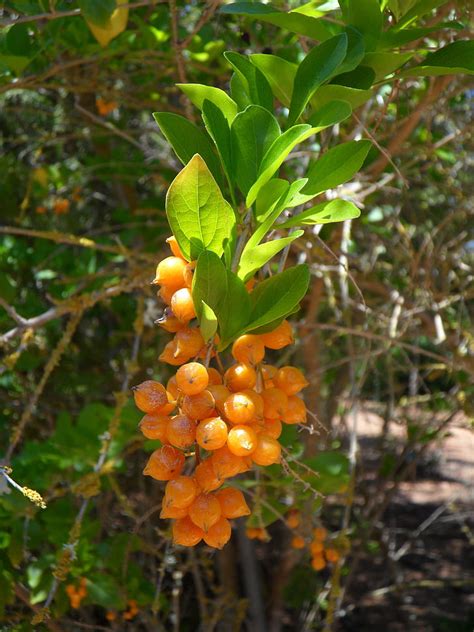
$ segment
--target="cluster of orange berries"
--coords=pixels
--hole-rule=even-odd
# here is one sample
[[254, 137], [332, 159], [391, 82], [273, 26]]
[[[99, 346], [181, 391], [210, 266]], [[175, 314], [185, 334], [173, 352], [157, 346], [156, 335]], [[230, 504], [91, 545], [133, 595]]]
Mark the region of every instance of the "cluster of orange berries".
[[[70, 211], [70, 203], [68, 199], [64, 198], [58, 198], [53, 201], [52, 208], [53, 212], [57, 215], [66, 214]], [[40, 205], [35, 208], [37, 214], [44, 214], [47, 212], [48, 208], [44, 205]]]
[[77, 610], [80, 606], [81, 602], [87, 594], [86, 582], [86, 578], [82, 577], [79, 582], [79, 586], [75, 586], [74, 584], [67, 584], [65, 591], [69, 598], [71, 607]]
[[[328, 563], [336, 563], [340, 558], [340, 552], [331, 541], [328, 537], [328, 533], [326, 529], [322, 527], [318, 527], [313, 530], [313, 537], [309, 547], [312, 559], [311, 564], [314, 570], [319, 571], [324, 569]], [[298, 510], [293, 509], [288, 512], [286, 519], [287, 526], [293, 529], [297, 529], [301, 523], [301, 516]], [[297, 534], [292, 537], [291, 544], [292, 548], [299, 549], [305, 548], [306, 542], [303, 536]]]
[[[282, 431], [282, 424], [306, 423], [306, 406], [298, 394], [308, 384], [300, 370], [290, 366], [279, 368], [263, 363], [266, 348], [280, 349], [294, 341], [289, 322], [284, 321], [272, 332], [259, 335], [245, 334], [234, 340], [232, 354], [235, 363], [226, 370], [206, 366], [195, 359], [211, 356], [198, 327], [189, 324], [196, 317], [191, 291], [194, 264], [185, 262], [175, 238], [167, 239], [173, 254], [158, 264], [155, 282], [162, 287], [158, 294], [169, 305], [159, 325], [176, 334], [160, 356], [161, 360], [181, 367], [165, 386], [153, 380], [146, 381], [134, 388], [135, 404], [145, 415], [140, 423], [140, 429], [147, 438], [161, 441], [162, 447], [152, 453], [143, 473], [161, 481], [167, 481], [161, 517], [174, 519], [172, 530], [174, 543], [192, 547], [202, 540], [212, 547], [222, 548], [232, 535], [229, 520], [250, 514], [245, 498], [238, 489], [227, 487], [219, 489], [227, 479], [249, 470], [253, 464], [267, 466], [280, 462], [281, 448], [278, 439]], [[195, 468], [186, 469], [186, 456], [195, 456]]]
[[[132, 599], [127, 602], [128, 607], [127, 610], [122, 613], [122, 618], [125, 620], [132, 620], [138, 614], [139, 610], [138, 605], [136, 600]], [[117, 612], [113, 611], [108, 611], [106, 614], [106, 619], [112, 622], [117, 620], [118, 616]]]
[[112, 112], [112, 111], [116, 110], [118, 106], [117, 102], [113, 101], [108, 102], [101, 97], [96, 98], [96, 106], [98, 113], [102, 116], [106, 116]]

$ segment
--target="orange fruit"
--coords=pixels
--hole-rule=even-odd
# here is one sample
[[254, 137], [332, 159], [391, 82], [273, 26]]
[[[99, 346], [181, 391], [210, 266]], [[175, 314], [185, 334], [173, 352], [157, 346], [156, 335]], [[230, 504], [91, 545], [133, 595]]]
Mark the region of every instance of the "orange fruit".
[[224, 401], [224, 410], [226, 418], [234, 424], [241, 424], [250, 422], [255, 416], [255, 406], [252, 400], [246, 394], [240, 393], [233, 393]]
[[164, 505], [167, 507], [171, 507], [179, 509], [187, 508], [194, 500], [198, 493], [198, 488], [194, 479], [188, 476], [180, 476], [166, 483], [165, 492]]
[[223, 484], [223, 480], [216, 477], [211, 458], [208, 458], [197, 465], [194, 473], [196, 482], [200, 489], [204, 492], [210, 492], [219, 488]]
[[338, 551], [336, 549], [332, 548], [328, 548], [326, 549], [325, 550], [325, 556], [328, 562], [334, 563], [338, 561], [340, 559], [340, 555]]
[[237, 363], [229, 368], [224, 375], [226, 385], [232, 392], [240, 391], [247, 389], [251, 389], [256, 385], [257, 379], [257, 375], [254, 368], [244, 363]]
[[310, 550], [312, 555], [315, 556], [322, 554], [324, 550], [324, 546], [323, 542], [317, 540], [313, 540], [310, 545]]
[[315, 540], [322, 542], [326, 539], [328, 534], [327, 529], [326, 529], [322, 527], [318, 527], [313, 530], [313, 535]]
[[186, 262], [180, 257], [171, 256], [164, 259], [158, 264], [153, 282], [154, 284], [158, 284], [169, 288], [173, 288], [175, 291], [185, 287], [184, 273], [186, 266]]
[[199, 424], [196, 431], [196, 440], [199, 446], [209, 451], [217, 450], [226, 444], [228, 437], [228, 431], [226, 423], [219, 417], [213, 417], [202, 420]]
[[[164, 286], [157, 292], [157, 297], [159, 297], [166, 305], [170, 306], [171, 304], [171, 300], [176, 290], [172, 287]], [[171, 307], [167, 308], [171, 311]], [[184, 325], [184, 323], [181, 324]]]
[[223, 446], [214, 452], [210, 458], [216, 478], [222, 480], [236, 475], [246, 469], [245, 463], [242, 458], [235, 455], [229, 450], [227, 446]]
[[188, 508], [178, 508], [170, 506], [166, 506], [165, 502], [167, 501], [163, 497], [162, 508], [160, 515], [160, 519], [177, 519], [186, 517], [188, 514]]
[[232, 519], [247, 515], [251, 513], [243, 494], [239, 489], [228, 487], [217, 491], [215, 495], [221, 507], [221, 513], [224, 518]]
[[179, 395], [179, 392], [176, 381], [176, 377], [174, 374], [168, 381], [166, 387], [167, 392], [169, 393], [174, 400], [178, 400], [177, 399]]
[[186, 395], [196, 395], [206, 389], [209, 381], [209, 377], [206, 369], [203, 365], [196, 362], [190, 362], [180, 367], [176, 374], [176, 382], [180, 391]]
[[177, 353], [176, 344], [175, 339], [166, 344], [162, 352], [158, 357], [161, 362], [165, 362], [174, 366], [178, 366], [183, 364], [189, 360], [190, 356]]
[[290, 510], [287, 515], [286, 519], [286, 523], [288, 527], [292, 529], [297, 528], [300, 524], [300, 512], [297, 510]]
[[198, 328], [185, 327], [176, 333], [174, 340], [176, 344], [176, 352], [181, 355], [186, 355], [190, 358], [198, 355], [201, 350], [205, 345], [205, 343], [200, 331]]
[[195, 546], [201, 541], [204, 535], [203, 531], [187, 516], [187, 517], [182, 518], [175, 521], [172, 528], [172, 535], [174, 544], [184, 546]]
[[169, 246], [173, 255], [174, 256], [179, 258], [184, 259], [184, 257], [177, 241], [173, 234], [172, 236], [171, 236], [166, 239], [166, 242]]
[[184, 468], [185, 460], [184, 454], [171, 445], [164, 445], [159, 449], [154, 451], [151, 455], [143, 472], [144, 474], [163, 481], [171, 480], [178, 477]]
[[263, 430], [264, 434], [277, 440], [281, 435], [282, 431], [282, 422], [278, 419], [265, 419], [264, 421]]
[[305, 547], [305, 541], [303, 537], [297, 535], [292, 538], [291, 543], [291, 547], [297, 549], [301, 549]]
[[247, 364], [257, 364], [263, 360], [265, 353], [265, 348], [263, 343], [259, 336], [248, 334], [244, 334], [235, 340], [232, 347], [232, 355], [237, 361]]
[[261, 394], [264, 402], [264, 414], [265, 418], [276, 419], [283, 419], [288, 405], [288, 396], [282, 391], [275, 387], [265, 389]]
[[182, 412], [192, 419], [199, 420], [212, 416], [215, 408], [215, 402], [211, 393], [208, 390], [204, 390], [196, 395], [185, 395], [181, 402], [181, 408]]
[[297, 395], [293, 395], [288, 398], [288, 404], [283, 416], [282, 419], [285, 423], [290, 424], [302, 424], [306, 423], [307, 419], [306, 407], [303, 400], [296, 396]]
[[260, 337], [265, 347], [272, 349], [280, 349], [295, 342], [291, 326], [286, 319], [279, 326], [272, 331], [264, 334], [260, 334]]
[[254, 463], [263, 466], [268, 466], [273, 464], [279, 462], [281, 454], [281, 447], [277, 440], [260, 433], [257, 436], [257, 445], [251, 456]]
[[155, 414], [146, 414], [140, 422], [139, 427], [144, 436], [148, 439], [153, 440], [158, 440], [163, 443], [167, 442], [166, 433], [167, 425], [170, 419], [168, 416]]
[[159, 382], [152, 380], [147, 380], [132, 388], [133, 393], [136, 406], [142, 411], [146, 413], [159, 413], [163, 407], [168, 404], [168, 399], [165, 387]]
[[225, 401], [231, 393], [224, 385], [220, 384], [216, 385], [211, 383], [207, 388], [214, 398], [215, 402], [215, 406], [221, 415], [225, 414], [225, 410], [224, 405]]
[[227, 441], [227, 446], [231, 452], [237, 456], [241, 456], [241, 457], [249, 455], [254, 451], [257, 446], [257, 435], [252, 427], [243, 425], [236, 425], [229, 430]]
[[191, 292], [189, 288], [186, 287], [179, 289], [172, 295], [170, 303], [173, 312], [177, 319], [185, 323], [186, 323], [196, 317], [196, 314]]
[[280, 389], [289, 396], [297, 394], [299, 392], [309, 384], [300, 370], [295, 367], [289, 366], [284, 366], [278, 370], [273, 378], [272, 378], [276, 387]]
[[205, 532], [206, 532], [218, 521], [221, 516], [221, 510], [220, 505], [216, 497], [212, 494], [206, 494], [202, 493], [195, 498], [188, 510], [189, 516], [193, 523]]
[[210, 527], [203, 537], [204, 540], [207, 545], [214, 548], [221, 549], [230, 540], [231, 534], [231, 526], [229, 521], [222, 516], [214, 525]]
[[208, 370], [209, 380], [209, 384], [212, 385], [221, 385], [222, 383], [222, 377], [218, 370], [212, 367], [210, 367], [206, 370]]
[[179, 414], [172, 417], [168, 423], [166, 434], [168, 442], [175, 447], [184, 449], [192, 445], [196, 439], [196, 422], [183, 414]]
[[264, 413], [264, 403], [263, 399], [261, 395], [255, 391], [251, 389], [245, 389], [240, 392], [250, 398], [254, 405], [255, 411], [254, 418], [259, 422], [263, 421]]
[[323, 570], [325, 568], [326, 564], [326, 563], [323, 557], [319, 555], [312, 557], [312, 561], [311, 564], [313, 569], [317, 571]]

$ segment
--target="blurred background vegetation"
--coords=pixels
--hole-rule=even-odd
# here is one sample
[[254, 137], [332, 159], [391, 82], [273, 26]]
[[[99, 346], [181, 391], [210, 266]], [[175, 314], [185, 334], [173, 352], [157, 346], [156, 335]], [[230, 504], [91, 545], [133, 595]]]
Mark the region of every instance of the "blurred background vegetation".
[[[379, 84], [346, 122], [319, 137], [318, 144], [305, 149], [286, 168], [297, 173], [301, 164], [336, 139], [375, 138], [379, 149], [361, 174], [338, 192], [362, 207], [361, 219], [308, 232], [302, 247], [313, 274], [312, 288], [295, 322], [299, 342], [280, 362], [302, 365], [311, 384], [306, 404], [316, 417], [312, 432], [286, 432], [289, 469], [271, 468], [265, 479], [247, 482], [258, 525], [267, 526], [268, 541], [248, 541], [242, 524], [228, 547], [213, 557], [204, 549], [190, 553], [170, 547], [166, 522], [158, 520], [162, 488], [140, 474], [153, 445], [136, 432], [140, 415], [130, 400], [130, 386], [148, 378], [167, 379], [171, 371], [156, 360], [168, 337], [153, 325], [161, 310], [149, 283], [169, 232], [163, 206], [167, 188], [180, 166], [151, 117], [154, 110], [177, 112], [196, 120], [196, 113], [174, 84], [178, 81], [226, 87], [231, 73], [222, 51], [273, 53], [297, 62], [313, 43], [306, 37], [260, 20], [221, 13], [219, 0], [204, 3], [151, 0], [131, 3], [125, 30], [101, 46], [88, 25], [108, 3], [41, 0], [5, 2], [0, 12], [1, 194], [0, 257], [0, 461], [11, 464], [13, 480], [42, 494], [48, 509], [40, 509], [0, 477], [0, 620], [5, 630], [301, 630], [472, 630], [473, 497], [462, 475], [445, 497], [407, 495], [406, 481], [431, 480], [435, 489], [443, 480], [443, 438], [461, 429], [468, 464], [473, 403], [472, 265], [473, 261], [472, 84], [466, 76], [393, 77]], [[393, 20], [420, 3], [414, 26], [427, 29], [401, 49], [411, 51], [436, 49], [468, 34], [468, 2], [384, 1]], [[319, 573], [311, 569], [308, 551], [291, 548], [293, 533], [281, 518], [293, 507], [303, 511], [302, 535], [307, 537], [313, 526], [325, 526], [344, 551], [344, 563]], [[83, 594], [74, 608], [70, 586]], [[300, 2], [274, 3], [280, 9], [295, 8]], [[326, 9], [311, 1], [306, 12]]]

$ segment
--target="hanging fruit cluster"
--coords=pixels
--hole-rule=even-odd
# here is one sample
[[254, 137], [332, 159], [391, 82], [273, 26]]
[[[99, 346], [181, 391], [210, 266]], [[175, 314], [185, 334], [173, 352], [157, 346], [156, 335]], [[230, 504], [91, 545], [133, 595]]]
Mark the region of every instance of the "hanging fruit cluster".
[[[185, 260], [174, 237], [167, 239], [173, 254], [160, 262], [157, 268], [155, 283], [161, 286], [158, 295], [167, 305], [159, 324], [174, 336], [160, 356], [160, 360], [180, 367], [165, 386], [149, 379], [134, 388], [135, 404], [145, 414], [139, 427], [146, 438], [161, 441], [162, 447], [153, 452], [143, 472], [159, 481], [167, 481], [160, 517], [173, 519], [173, 542], [185, 546], [194, 546], [202, 540], [211, 547], [222, 548], [231, 537], [231, 525], [229, 520], [250, 514], [250, 510], [241, 491], [230, 486], [222, 487], [229, 479], [249, 470], [253, 465], [268, 466], [280, 462], [281, 448], [278, 439], [282, 431], [282, 423], [295, 424], [306, 422], [306, 407], [299, 394], [308, 383], [299, 369], [288, 365], [280, 368], [264, 363], [266, 349], [280, 349], [294, 342], [291, 327], [285, 319], [273, 331], [257, 335], [245, 334], [236, 338], [232, 346], [233, 363], [225, 370], [215, 349], [218, 340], [215, 336], [206, 344], [198, 326], [191, 324], [196, 316], [192, 293], [194, 263]], [[218, 368], [208, 366], [214, 358]]]

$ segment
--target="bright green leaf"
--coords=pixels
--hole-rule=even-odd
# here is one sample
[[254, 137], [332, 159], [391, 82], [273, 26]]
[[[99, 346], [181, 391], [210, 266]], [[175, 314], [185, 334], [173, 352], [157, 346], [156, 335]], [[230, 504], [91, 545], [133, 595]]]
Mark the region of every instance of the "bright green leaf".
[[280, 228], [289, 228], [297, 226], [301, 226], [332, 223], [343, 221], [356, 218], [360, 216], [360, 210], [352, 203], [348, 201], [340, 199], [337, 199], [319, 204], [296, 215], [278, 226]]
[[304, 234], [304, 230], [298, 230], [286, 237], [278, 239], [273, 239], [249, 249], [246, 249], [242, 255], [239, 265], [238, 274], [241, 279], [245, 282], [258, 270], [262, 268], [267, 263], [277, 254], [296, 239]]
[[452, 43], [432, 53], [428, 54], [424, 60], [417, 66], [401, 71], [400, 76], [430, 76], [465, 73], [468, 74], [474, 74], [474, 40], [461, 40]]
[[200, 84], [184, 84], [178, 83], [177, 85], [186, 95], [195, 106], [202, 111], [204, 101], [208, 100], [220, 109], [230, 125], [238, 112], [237, 104], [233, 100], [227, 93], [220, 89], [212, 86], [208, 86]]
[[354, 88], [332, 84], [321, 86], [311, 100], [311, 106], [317, 110], [334, 100], [345, 101], [349, 103], [353, 109], [355, 109], [367, 101], [372, 95], [372, 90], [362, 90]]
[[284, 105], [289, 107], [293, 90], [294, 81], [298, 66], [278, 56], [269, 54], [252, 54], [250, 57], [252, 63], [260, 69], [267, 79], [271, 87], [276, 98]]
[[383, 22], [383, 17], [380, 8], [379, 0], [345, 0], [340, 4], [346, 6], [346, 22], [357, 29], [363, 35], [365, 43], [365, 47], [367, 51], [375, 49], [382, 30]]
[[350, 105], [347, 101], [341, 101], [335, 100], [324, 104], [321, 108], [312, 113], [309, 123], [316, 129], [317, 133], [318, 132], [330, 126], [338, 124], [350, 116], [352, 112], [352, 109]]
[[255, 219], [260, 223], [271, 213], [281, 196], [288, 191], [290, 185], [288, 181], [277, 178], [273, 178], [262, 187], [257, 196], [255, 207]]
[[204, 123], [208, 132], [215, 144], [225, 173], [230, 187], [232, 187], [231, 143], [230, 136], [230, 129], [227, 120], [221, 110], [212, 102], [205, 99], [202, 106], [202, 115]]
[[232, 66], [239, 77], [242, 84], [249, 97], [252, 104], [259, 105], [270, 112], [273, 111], [273, 94], [270, 85], [262, 72], [245, 56], [235, 52], [227, 52], [223, 54], [227, 60]]
[[405, 53], [399, 53], [378, 51], [373, 53], [369, 53], [364, 57], [363, 64], [372, 68], [375, 73], [375, 79], [378, 80], [383, 78], [389, 75], [402, 66], [413, 56], [413, 52]]
[[202, 300], [201, 306], [202, 304], [200, 323], [200, 328], [201, 334], [203, 338], [206, 343], [213, 338], [217, 331], [218, 323], [216, 315], [214, 311]]

